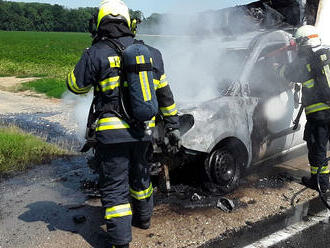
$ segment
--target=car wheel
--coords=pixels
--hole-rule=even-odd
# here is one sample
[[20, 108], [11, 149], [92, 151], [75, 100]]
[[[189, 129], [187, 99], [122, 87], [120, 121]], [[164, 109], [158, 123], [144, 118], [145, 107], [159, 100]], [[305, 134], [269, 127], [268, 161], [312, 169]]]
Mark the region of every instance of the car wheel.
[[208, 162], [209, 176], [211, 177], [211, 181], [216, 184], [218, 189], [223, 192], [227, 193], [231, 192], [237, 188], [239, 184], [240, 174], [240, 165], [238, 156], [235, 156], [235, 153], [223, 147], [224, 148], [219, 148], [213, 151], [210, 155]]

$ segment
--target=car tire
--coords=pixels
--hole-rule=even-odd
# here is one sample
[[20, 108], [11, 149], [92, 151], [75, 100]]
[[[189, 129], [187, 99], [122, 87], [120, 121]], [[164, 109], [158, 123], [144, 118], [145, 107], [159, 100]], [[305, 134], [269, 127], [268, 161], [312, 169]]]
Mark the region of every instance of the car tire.
[[208, 164], [207, 168], [208, 170], [207, 174], [209, 175], [211, 182], [217, 186], [218, 190], [224, 193], [229, 193], [233, 191], [238, 187], [240, 178], [241, 170], [240, 161], [238, 156], [232, 151], [225, 147], [221, 147], [214, 150], [210, 155], [208, 159]]

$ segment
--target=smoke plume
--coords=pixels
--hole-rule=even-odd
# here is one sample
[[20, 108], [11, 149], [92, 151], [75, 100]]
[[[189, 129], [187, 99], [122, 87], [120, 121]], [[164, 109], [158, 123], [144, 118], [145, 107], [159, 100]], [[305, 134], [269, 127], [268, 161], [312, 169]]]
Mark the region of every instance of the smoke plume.
[[329, 12], [330, 14], [330, 1], [326, 0], [320, 0], [319, 8], [318, 13], [316, 24], [315, 26], [317, 27], [320, 33], [323, 43], [324, 43], [329, 46], [330, 46], [330, 33], [329, 29], [330, 17]]

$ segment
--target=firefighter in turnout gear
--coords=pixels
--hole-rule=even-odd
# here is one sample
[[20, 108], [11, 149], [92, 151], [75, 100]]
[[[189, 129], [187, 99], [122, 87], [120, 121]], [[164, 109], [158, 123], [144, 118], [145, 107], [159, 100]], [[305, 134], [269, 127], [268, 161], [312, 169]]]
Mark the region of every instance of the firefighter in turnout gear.
[[307, 143], [309, 164], [310, 162], [311, 177], [302, 177], [302, 183], [309, 188], [317, 190], [317, 172], [320, 166], [320, 184], [321, 192], [324, 193], [327, 191], [329, 184], [329, 170], [328, 165], [323, 163], [326, 158], [327, 146], [330, 135], [330, 50], [322, 45], [321, 40], [315, 27], [308, 24], [297, 29], [294, 35], [297, 47], [297, 56], [292, 63], [281, 68], [281, 74], [292, 82], [297, 82], [302, 83], [302, 104], [305, 110], [307, 122], [305, 128], [304, 135], [304, 139]]
[[[151, 58], [147, 61], [147, 57], [139, 56], [133, 59], [142, 64], [130, 69], [137, 75], [141, 89], [140, 95], [151, 100], [154, 90], [157, 100], [159, 113], [164, 122], [166, 136], [175, 141], [171, 144], [179, 144], [180, 138], [178, 113], [170, 87], [166, 77], [161, 53], [156, 49], [146, 45], [134, 39], [135, 26], [131, 27], [132, 22], [129, 15], [129, 10], [122, 0], [106, 0], [101, 3], [98, 13], [90, 23], [90, 27], [95, 24], [95, 30], [90, 30], [94, 39], [91, 47], [84, 52], [80, 60], [67, 78], [67, 87], [73, 94], [87, 94], [92, 87], [94, 91], [94, 98], [90, 114], [88, 129], [95, 138], [95, 157], [98, 163], [99, 181], [102, 204], [105, 210], [105, 218], [107, 229], [108, 247], [128, 247], [132, 239], [131, 225], [144, 229], [149, 228], [153, 207], [153, 188], [149, 174], [148, 159], [151, 149], [152, 130], [155, 126], [155, 116], [141, 125], [136, 125], [135, 121], [129, 120], [123, 112], [121, 101], [126, 97], [125, 93], [129, 87], [127, 80], [125, 68], [121, 66], [123, 62], [118, 48], [124, 49], [136, 43], [141, 44], [149, 50]], [[146, 83], [148, 79], [152, 78], [153, 89]], [[132, 109], [126, 109], [127, 112], [132, 113]]]

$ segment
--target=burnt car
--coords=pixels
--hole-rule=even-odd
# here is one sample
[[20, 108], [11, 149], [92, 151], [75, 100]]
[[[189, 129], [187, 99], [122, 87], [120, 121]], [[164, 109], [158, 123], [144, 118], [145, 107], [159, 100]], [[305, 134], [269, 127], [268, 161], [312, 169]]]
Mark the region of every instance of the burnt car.
[[240, 53], [240, 58], [244, 58], [236, 81], [223, 84], [227, 86], [219, 90], [219, 96], [213, 99], [204, 102], [179, 105], [182, 142], [182, 152], [172, 159], [173, 164], [185, 163], [202, 158], [199, 165], [203, 168], [208, 182], [216, 186], [218, 190], [227, 193], [233, 191], [238, 185], [243, 171], [253, 165], [257, 165], [266, 160], [292, 151], [304, 145], [302, 130], [305, 120], [304, 114], [301, 118], [300, 124], [295, 127], [293, 123], [300, 109], [300, 85], [287, 81], [279, 76], [278, 70], [282, 64], [288, 63], [295, 57], [295, 52], [290, 44], [291, 33], [283, 30], [269, 32], [261, 33], [249, 41], [248, 47], [229, 51], [235, 53]]

